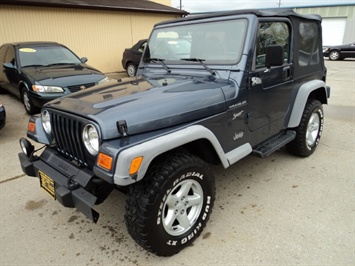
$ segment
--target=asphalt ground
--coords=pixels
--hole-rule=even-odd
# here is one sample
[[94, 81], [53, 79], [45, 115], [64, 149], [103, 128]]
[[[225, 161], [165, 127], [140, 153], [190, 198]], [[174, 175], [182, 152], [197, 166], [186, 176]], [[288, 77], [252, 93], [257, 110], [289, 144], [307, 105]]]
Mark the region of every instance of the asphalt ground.
[[[355, 265], [355, 188], [355, 121], [354, 117], [355, 93], [355, 59], [335, 62], [327, 61], [328, 73], [327, 84], [331, 86], [331, 96], [328, 106], [324, 106], [325, 122], [322, 138], [317, 150], [311, 157], [303, 159], [291, 156], [282, 149], [265, 159], [249, 156], [225, 170], [222, 166], [211, 167], [216, 179], [216, 201], [210, 220], [201, 235], [192, 245], [173, 257], [166, 258], [158, 257], [145, 251], [134, 242], [127, 232], [124, 222], [124, 211], [125, 195], [115, 190], [104, 203], [96, 208], [101, 215], [96, 225], [75, 210], [66, 208], [50, 198], [40, 187], [37, 179], [23, 175], [17, 155], [20, 150], [18, 139], [25, 136], [28, 117], [20, 101], [10, 95], [0, 95], [7, 112], [7, 124], [0, 132], [0, 265]], [[121, 76], [111, 72], [110, 77]]]

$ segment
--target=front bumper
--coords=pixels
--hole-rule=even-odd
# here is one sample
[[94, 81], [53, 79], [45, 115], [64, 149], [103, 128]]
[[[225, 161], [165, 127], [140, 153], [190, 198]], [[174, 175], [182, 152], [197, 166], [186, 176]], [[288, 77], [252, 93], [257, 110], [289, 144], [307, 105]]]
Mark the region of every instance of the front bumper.
[[40, 108], [46, 103], [53, 100], [66, 95], [69, 93], [51, 93], [53, 94], [47, 93], [37, 93], [30, 91], [30, 97], [32, 102], [35, 106]]
[[62, 159], [56, 152], [48, 148], [46, 148], [40, 156], [33, 157], [29, 158], [22, 152], [18, 154], [22, 169], [26, 175], [40, 178], [40, 172], [51, 178], [54, 183], [54, 198], [60, 202], [63, 206], [76, 209], [81, 212], [94, 222], [96, 223], [100, 215], [92, 208], [96, 204], [97, 197], [92, 194], [85, 189], [94, 177], [92, 173], [86, 169], [82, 169], [71, 164]]

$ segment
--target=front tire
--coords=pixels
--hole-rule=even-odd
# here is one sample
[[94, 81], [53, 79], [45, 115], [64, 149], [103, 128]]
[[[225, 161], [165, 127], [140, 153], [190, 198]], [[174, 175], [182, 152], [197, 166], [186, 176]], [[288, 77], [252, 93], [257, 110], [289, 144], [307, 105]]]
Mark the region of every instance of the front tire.
[[125, 221], [128, 231], [134, 240], [141, 246], [147, 250], [161, 256], [170, 256], [177, 253], [181, 250], [189, 245], [200, 235], [208, 220], [212, 211], [215, 195], [215, 184], [214, 177], [209, 170], [208, 166], [199, 158], [186, 152], [177, 152], [165, 155], [149, 169], [144, 179], [131, 187], [127, 196]]
[[39, 113], [40, 109], [35, 106], [34, 105], [26, 89], [24, 87], [21, 94], [23, 103], [26, 111], [29, 115], [33, 115], [34, 114]]
[[321, 103], [317, 100], [312, 99], [307, 101], [301, 120], [300, 125], [296, 129], [296, 137], [293, 141], [286, 145], [287, 150], [292, 154], [298, 156], [303, 157], [307, 157], [311, 155], [315, 150], [319, 143], [322, 134], [324, 121], [324, 116], [323, 109]]

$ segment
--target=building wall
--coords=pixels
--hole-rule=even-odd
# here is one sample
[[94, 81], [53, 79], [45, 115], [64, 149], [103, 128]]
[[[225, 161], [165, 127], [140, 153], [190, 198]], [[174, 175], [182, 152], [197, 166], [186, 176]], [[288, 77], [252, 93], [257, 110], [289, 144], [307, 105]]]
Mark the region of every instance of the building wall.
[[[323, 20], [330, 19], [342, 18], [346, 19], [344, 34], [343, 40], [342, 44], [350, 43], [355, 41], [355, 5], [345, 5], [343, 6], [331, 6], [325, 7], [303, 8], [295, 8], [294, 10], [301, 14], [318, 14], [322, 16]], [[323, 35], [328, 33], [324, 32], [323, 31]]]
[[154, 2], [168, 6], [172, 6], [172, 1], [170, 0], [152, 0], [150, 1]]
[[80, 57], [88, 57], [88, 64], [104, 72], [111, 72], [124, 71], [121, 64], [122, 54], [125, 48], [130, 47], [140, 39], [148, 37], [155, 23], [179, 17], [177, 15], [127, 12], [81, 9], [36, 7], [0, 5], [0, 45], [9, 42], [38, 41], [55, 41], [66, 45]]

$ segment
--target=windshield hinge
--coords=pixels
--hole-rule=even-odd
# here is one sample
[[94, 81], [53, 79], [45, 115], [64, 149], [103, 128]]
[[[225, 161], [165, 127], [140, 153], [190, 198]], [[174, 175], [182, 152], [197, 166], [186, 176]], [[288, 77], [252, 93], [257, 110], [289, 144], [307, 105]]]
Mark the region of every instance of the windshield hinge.
[[119, 120], [121, 121], [117, 121], [117, 127], [118, 131], [120, 134], [120, 135], [124, 137], [128, 135], [128, 132], [126, 120]]

